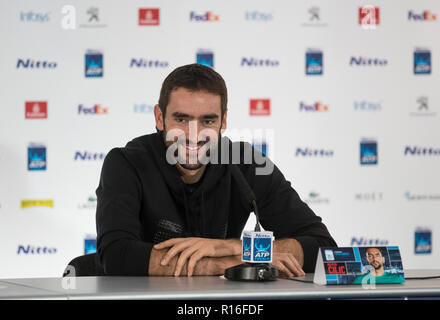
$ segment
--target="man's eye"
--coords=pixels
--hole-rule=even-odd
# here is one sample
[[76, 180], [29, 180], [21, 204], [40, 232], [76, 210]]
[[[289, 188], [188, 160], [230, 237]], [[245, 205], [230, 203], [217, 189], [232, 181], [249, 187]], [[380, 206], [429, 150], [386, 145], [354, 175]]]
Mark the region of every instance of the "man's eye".
[[186, 119], [180, 118], [176, 118], [176, 122], [181, 123], [185, 123], [186, 121]]
[[214, 124], [214, 120], [204, 120], [204, 124], [206, 125], [210, 125]]

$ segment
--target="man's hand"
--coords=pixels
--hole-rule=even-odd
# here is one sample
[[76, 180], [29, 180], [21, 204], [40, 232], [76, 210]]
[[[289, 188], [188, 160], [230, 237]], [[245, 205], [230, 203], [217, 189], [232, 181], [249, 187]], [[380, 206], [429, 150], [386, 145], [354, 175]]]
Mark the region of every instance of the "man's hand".
[[280, 273], [285, 275], [289, 277], [298, 276], [304, 276], [305, 274], [302, 268], [304, 259], [304, 255], [302, 247], [300, 243], [296, 240], [291, 238], [274, 240], [273, 255], [273, 265], [278, 269]]
[[190, 238], [174, 238], [155, 245], [153, 249], [162, 250], [160, 249], [170, 248], [161, 261], [161, 265], [163, 266], [167, 265], [174, 256], [179, 255], [176, 265], [174, 275], [178, 277], [187, 262], [187, 275], [192, 276], [194, 272], [194, 269], [198, 261], [205, 257], [223, 257], [240, 255], [241, 251], [241, 241], [237, 239], [226, 239]]
[[305, 275], [304, 271], [303, 271], [301, 266], [295, 257], [291, 253], [279, 252], [273, 252], [273, 259], [272, 264], [278, 269], [279, 273], [288, 277], [303, 276]]

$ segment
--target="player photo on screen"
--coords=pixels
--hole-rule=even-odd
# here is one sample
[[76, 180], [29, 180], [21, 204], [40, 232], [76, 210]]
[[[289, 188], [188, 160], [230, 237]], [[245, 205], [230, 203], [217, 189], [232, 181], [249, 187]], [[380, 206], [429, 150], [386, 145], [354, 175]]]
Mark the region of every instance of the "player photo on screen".
[[401, 283], [405, 281], [403, 275], [403, 269], [400, 254], [398, 251], [385, 248], [387, 247], [368, 247], [366, 248], [359, 248], [361, 258], [363, 267], [361, 276], [360, 274], [354, 279], [353, 284], [369, 284], [374, 281], [376, 283]]
[[400, 283], [405, 282], [403, 267], [399, 249], [398, 247], [387, 246], [389, 247], [361, 247], [321, 248], [323, 263], [324, 261], [325, 277], [327, 284], [369, 284], [392, 283]]

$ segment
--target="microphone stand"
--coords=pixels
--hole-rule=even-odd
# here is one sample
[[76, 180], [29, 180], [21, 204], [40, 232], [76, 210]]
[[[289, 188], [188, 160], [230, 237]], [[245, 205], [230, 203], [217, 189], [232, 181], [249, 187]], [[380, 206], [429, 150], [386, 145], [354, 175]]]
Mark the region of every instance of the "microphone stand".
[[[245, 262], [245, 263], [225, 269], [225, 278], [234, 281], [273, 281], [277, 279], [278, 275], [278, 271], [271, 263], [253, 263]], [[256, 223], [254, 231], [259, 232], [261, 231], [259, 220], [258, 208], [256, 202], [256, 198], [252, 190], [243, 175], [240, 169], [234, 164], [232, 164], [232, 174], [243, 191], [247, 191], [245, 194], [247, 201], [252, 205], [254, 213], [256, 217]]]

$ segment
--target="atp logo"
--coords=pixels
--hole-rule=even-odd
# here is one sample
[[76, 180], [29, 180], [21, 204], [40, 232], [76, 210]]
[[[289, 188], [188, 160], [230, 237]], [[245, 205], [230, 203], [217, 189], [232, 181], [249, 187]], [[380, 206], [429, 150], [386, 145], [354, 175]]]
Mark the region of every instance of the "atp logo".
[[271, 247], [271, 239], [269, 238], [255, 238], [254, 241], [254, 260], [257, 261], [270, 261], [271, 259], [271, 255], [270, 251]]
[[244, 235], [242, 245], [243, 245], [242, 260], [250, 261], [251, 255], [251, 237], [245, 237]]

